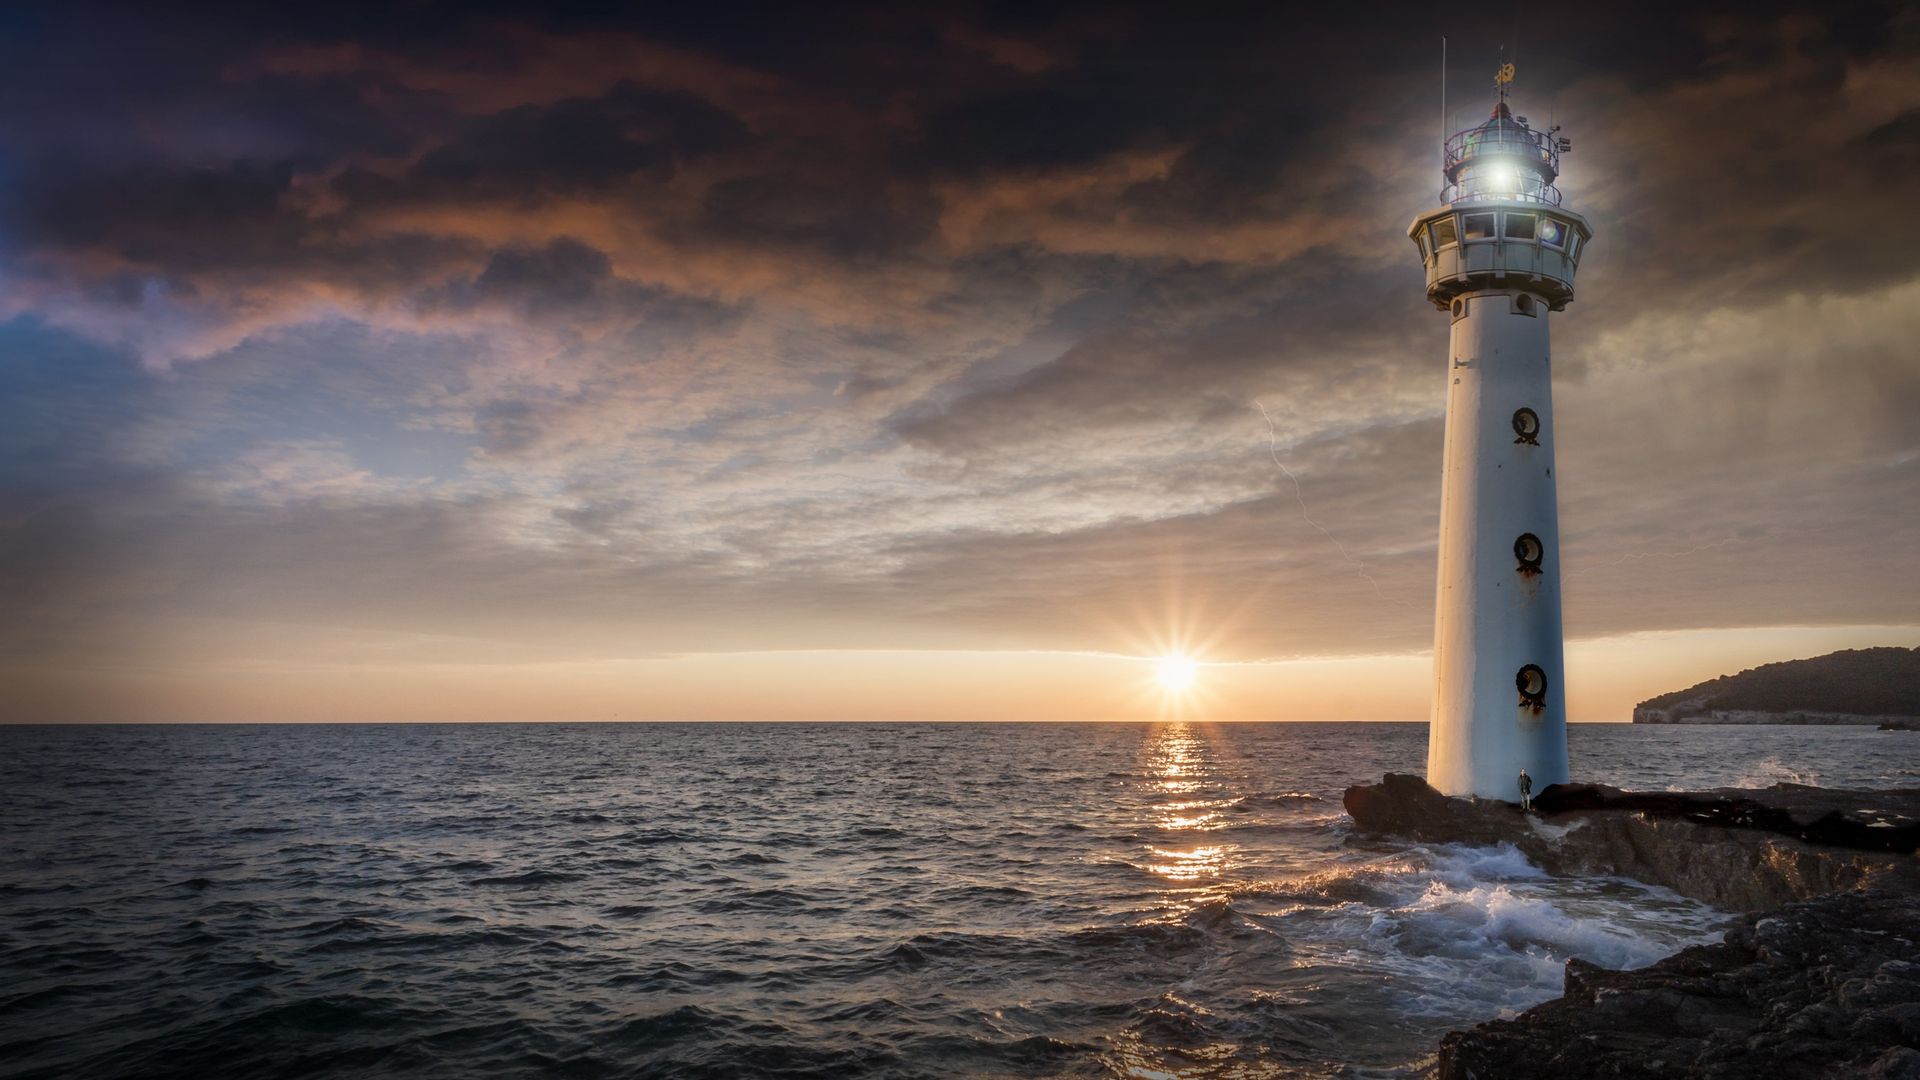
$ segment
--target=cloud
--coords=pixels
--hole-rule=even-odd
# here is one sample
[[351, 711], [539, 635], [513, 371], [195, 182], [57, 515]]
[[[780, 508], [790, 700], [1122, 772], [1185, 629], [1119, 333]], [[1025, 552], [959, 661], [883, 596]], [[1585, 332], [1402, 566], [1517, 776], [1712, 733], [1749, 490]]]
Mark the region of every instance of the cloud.
[[[1430, 21], [1421, 8], [1217, 18], [1143, 8], [990, 15], [863, 11], [864, 35], [772, 11], [760, 34], [695, 17], [560, 15], [365, 24], [356, 16], [170, 27], [129, 11], [84, 24], [49, 13], [6, 50], [20, 107], [0, 125], [0, 316], [0, 549], [13, 657], [151, 656], [173, 628], [211, 642], [261, 619], [570, 655], [895, 644], [1126, 649], [1173, 605], [1201, 614], [1221, 655], [1243, 657], [1418, 650], [1429, 634], [1445, 323], [1424, 301], [1405, 224], [1434, 198]], [[1918, 466], [1920, 245], [1906, 201], [1920, 102], [1907, 14], [1759, 9], [1662, 16], [1656, 41], [1641, 10], [1542, 16], [1520, 102], [1570, 128], [1567, 197], [1597, 225], [1573, 307], [1554, 317], [1570, 629], [1585, 636], [1655, 628], [1920, 620], [1901, 557], [1920, 539], [1907, 494]]]

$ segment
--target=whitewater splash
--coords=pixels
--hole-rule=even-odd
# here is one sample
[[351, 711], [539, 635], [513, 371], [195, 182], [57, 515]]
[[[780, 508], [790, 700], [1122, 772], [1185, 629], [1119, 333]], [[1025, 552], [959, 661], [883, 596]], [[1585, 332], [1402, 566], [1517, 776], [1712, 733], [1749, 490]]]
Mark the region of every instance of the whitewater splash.
[[1818, 771], [1803, 766], [1798, 768], [1787, 765], [1777, 756], [1770, 756], [1747, 769], [1731, 786], [1758, 788], [1771, 786], [1778, 783], [1788, 783], [1809, 786], [1820, 786], [1820, 777]]
[[1560, 995], [1565, 962], [1573, 956], [1609, 968], [1640, 968], [1688, 945], [1717, 940], [1730, 916], [1666, 890], [1617, 879], [1568, 880], [1549, 877], [1510, 845], [1494, 847], [1420, 847], [1283, 883], [1267, 883], [1238, 892], [1233, 907], [1285, 934], [1301, 959], [1377, 975], [1398, 986], [1403, 999], [1397, 1011], [1410, 1016], [1457, 1017], [1466, 1009], [1485, 1016], [1506, 1015]]

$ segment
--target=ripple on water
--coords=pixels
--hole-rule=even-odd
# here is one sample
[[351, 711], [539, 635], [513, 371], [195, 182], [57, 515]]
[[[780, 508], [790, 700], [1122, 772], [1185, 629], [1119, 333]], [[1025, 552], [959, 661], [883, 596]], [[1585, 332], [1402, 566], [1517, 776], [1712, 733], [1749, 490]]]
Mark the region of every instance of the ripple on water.
[[[1350, 836], [1338, 802], [1345, 784], [1421, 766], [1422, 725], [800, 725], [0, 728], [0, 1055], [11, 1075], [206, 1075], [819, 1077], [1390, 1075], [1428, 1061], [1439, 1032], [1554, 996], [1566, 957], [1634, 965], [1718, 933], [1720, 914], [1630, 882], [1553, 880], [1512, 851], [1391, 844]], [[1920, 739], [1868, 743], [1860, 731], [1576, 728], [1575, 757], [1594, 779], [1644, 788], [1796, 775], [1849, 786], [1906, 783], [1920, 770]]]

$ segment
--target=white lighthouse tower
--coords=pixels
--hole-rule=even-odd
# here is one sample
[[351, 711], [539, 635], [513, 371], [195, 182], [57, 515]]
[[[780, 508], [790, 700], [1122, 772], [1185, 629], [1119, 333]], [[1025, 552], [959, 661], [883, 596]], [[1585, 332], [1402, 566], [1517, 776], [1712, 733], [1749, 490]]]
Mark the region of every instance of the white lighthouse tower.
[[1435, 641], [1435, 679], [1426, 779], [1442, 793], [1519, 801], [1518, 773], [1525, 768], [1537, 790], [1568, 779], [1549, 317], [1571, 302], [1577, 261], [1592, 232], [1585, 218], [1564, 208], [1555, 185], [1561, 153], [1572, 147], [1557, 130], [1534, 130], [1507, 105], [1510, 63], [1497, 76], [1500, 96], [1489, 121], [1446, 139], [1441, 206], [1418, 217], [1409, 230], [1424, 259], [1428, 298], [1451, 317]]

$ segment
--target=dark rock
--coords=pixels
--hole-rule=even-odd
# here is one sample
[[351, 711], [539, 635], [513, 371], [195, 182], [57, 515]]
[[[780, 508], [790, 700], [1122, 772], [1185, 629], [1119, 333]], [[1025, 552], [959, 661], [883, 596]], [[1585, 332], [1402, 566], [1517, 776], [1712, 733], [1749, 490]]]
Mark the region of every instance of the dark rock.
[[[1910, 890], [1835, 893], [1744, 919], [1743, 932], [1729, 933], [1727, 943], [1690, 948], [1645, 969], [1612, 973], [1575, 960], [1568, 964], [1567, 995], [1508, 1020], [1493, 1021], [1443, 1038], [1436, 1071], [1443, 1080], [1502, 1077], [1607, 1078], [1668, 1077], [1695, 1080], [1920, 1077], [1920, 1053], [1912, 1049], [1920, 1034], [1920, 901]], [[1767, 948], [1769, 940], [1792, 948]]]
[[1510, 840], [1516, 832], [1526, 829], [1526, 818], [1516, 805], [1497, 801], [1450, 797], [1440, 793], [1419, 776], [1387, 773], [1378, 785], [1357, 785], [1345, 789], [1343, 805], [1356, 824], [1365, 831], [1387, 833], [1426, 842], [1447, 843], [1492, 844]]
[[1688, 793], [1637, 793], [1596, 785], [1554, 785], [1540, 793], [1532, 816], [1505, 802], [1443, 796], [1418, 777], [1389, 773], [1379, 784], [1349, 787], [1343, 801], [1358, 828], [1432, 843], [1511, 844], [1542, 868], [1554, 873], [1614, 875], [1638, 879], [1729, 910], [1766, 909], [1840, 889], [1857, 889], [1885, 879], [1920, 880], [1913, 853], [1920, 844], [1920, 791], [1845, 792], [1782, 784], [1765, 790]]
[[1719, 790], [1696, 793], [1670, 792], [1629, 792], [1603, 785], [1553, 785], [1540, 792], [1534, 809], [1546, 817], [1577, 811], [1624, 810], [1730, 828], [1754, 829], [1800, 839], [1812, 844], [1861, 850], [1912, 853], [1920, 848], [1920, 790], [1863, 792], [1818, 788], [1792, 784], [1779, 784], [1764, 790]]
[[1868, 1008], [1852, 1020], [1849, 1032], [1851, 1038], [1868, 1043], [1897, 1043], [1920, 1045], [1920, 1001], [1909, 1000], [1902, 1002]]
[[1868, 1068], [1866, 1075], [1869, 1080], [1920, 1080], [1920, 1052], [1909, 1046], [1898, 1046], [1889, 1049]]

